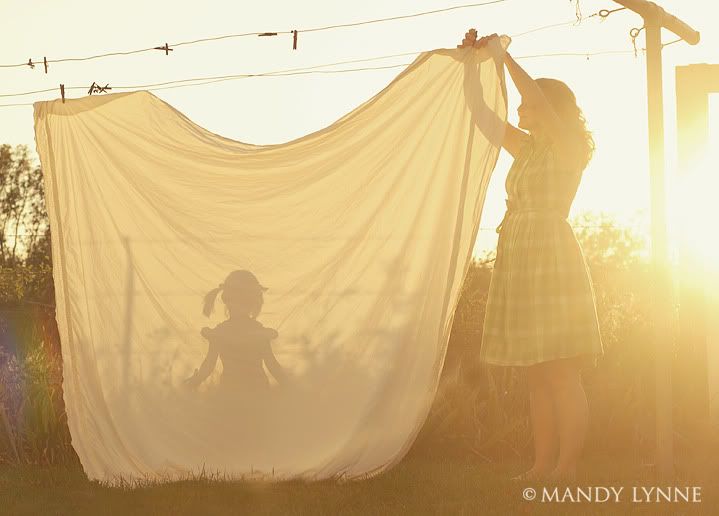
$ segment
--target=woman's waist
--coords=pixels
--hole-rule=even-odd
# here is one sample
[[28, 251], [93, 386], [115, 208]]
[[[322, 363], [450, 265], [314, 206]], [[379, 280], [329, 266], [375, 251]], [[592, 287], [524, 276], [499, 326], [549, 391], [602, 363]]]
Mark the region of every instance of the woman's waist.
[[567, 207], [548, 205], [519, 204], [506, 199], [507, 208], [503, 218], [496, 230], [498, 234], [506, 221], [512, 219], [516, 220], [527, 219], [538, 219], [555, 220], [560, 222], [567, 221], [569, 210]]
[[567, 215], [565, 211], [555, 208], [535, 207], [537, 208], [521, 208], [506, 211], [506, 216], [519, 216], [550, 217], [566, 219]]

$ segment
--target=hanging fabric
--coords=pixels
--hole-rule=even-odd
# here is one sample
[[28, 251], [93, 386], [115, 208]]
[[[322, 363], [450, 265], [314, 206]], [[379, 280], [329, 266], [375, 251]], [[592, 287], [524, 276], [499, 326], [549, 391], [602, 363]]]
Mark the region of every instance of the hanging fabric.
[[469, 266], [487, 188], [501, 146], [507, 113], [502, 59], [509, 39], [505, 37], [486, 48], [441, 49], [421, 54], [382, 91], [328, 127], [283, 144], [254, 145], [212, 134], [148, 91], [117, 93], [34, 103], [35, 136], [43, 171], [51, 234], [57, 322], [61, 339], [64, 399], [72, 442], [89, 479], [111, 482], [119, 477], [174, 480], [202, 470], [266, 478], [353, 478], [374, 475], [397, 463], [407, 452], [426, 417], [436, 391], [460, 289]]

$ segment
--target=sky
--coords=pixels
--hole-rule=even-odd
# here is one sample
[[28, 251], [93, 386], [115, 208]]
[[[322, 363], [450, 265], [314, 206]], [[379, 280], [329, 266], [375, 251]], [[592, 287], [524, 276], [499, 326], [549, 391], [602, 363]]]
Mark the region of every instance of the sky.
[[[0, 50], [0, 64], [83, 56], [131, 50], [229, 34], [299, 30], [297, 50], [292, 50], [292, 35], [233, 38], [178, 47], [167, 56], [161, 51], [78, 62], [53, 63], [45, 75], [43, 67], [0, 68], [0, 94], [57, 88], [51, 92], [20, 97], [0, 97], [0, 104], [23, 103], [59, 98], [59, 84], [89, 87], [93, 82], [114, 87], [113, 92], [129, 90], [118, 88], [199, 77], [265, 72], [410, 52], [409, 56], [336, 67], [341, 68], [411, 63], [421, 51], [457, 47], [468, 28], [476, 28], [480, 35], [494, 33], [515, 35], [508, 50], [532, 77], [553, 77], [565, 81], [574, 91], [596, 140], [597, 152], [585, 172], [569, 217], [588, 211], [604, 211], [622, 222], [647, 228], [650, 190], [647, 140], [646, 61], [641, 51], [645, 43], [643, 31], [636, 40], [639, 54], [521, 58], [546, 53], [584, 53], [611, 50], [633, 50], [629, 29], [642, 26], [642, 18], [628, 10], [616, 12], [603, 21], [596, 16], [571, 25], [515, 36], [536, 27], [574, 20], [576, 4], [567, 0], [519, 0], [361, 26], [302, 33], [303, 29], [417, 13], [464, 4], [449, 0], [367, 0], [351, 3], [313, 0], [246, 3], [217, 0], [189, 4], [127, 0], [108, 9], [101, 3], [79, 0], [56, 2], [0, 0], [5, 19]], [[314, 74], [280, 77], [257, 77], [198, 86], [168, 89], [146, 88], [203, 127], [228, 138], [254, 144], [268, 144], [286, 142], [324, 128], [378, 93], [401, 72], [401, 68], [334, 74]], [[719, 63], [719, 9], [713, 1], [658, 0], [658, 4], [701, 32], [701, 44], [694, 46], [681, 42], [663, 48], [667, 184], [671, 204], [672, 181], [676, 173], [676, 148], [674, 75], [676, 66], [697, 63]], [[496, 247], [495, 228], [506, 209], [504, 183], [512, 158], [503, 151], [491, 179], [474, 255]], [[35, 150], [32, 106], [0, 107], [0, 143], [27, 144], [39, 162]], [[580, 0], [581, 13], [586, 18], [602, 9], [618, 9], [616, 2]], [[519, 96], [508, 77], [510, 121], [516, 125]], [[712, 127], [719, 125], [719, 103], [713, 95], [710, 104]], [[677, 36], [664, 29], [663, 42], [673, 41]], [[86, 96], [87, 90], [66, 92], [67, 97]], [[719, 131], [714, 129], [711, 137], [719, 142]]]

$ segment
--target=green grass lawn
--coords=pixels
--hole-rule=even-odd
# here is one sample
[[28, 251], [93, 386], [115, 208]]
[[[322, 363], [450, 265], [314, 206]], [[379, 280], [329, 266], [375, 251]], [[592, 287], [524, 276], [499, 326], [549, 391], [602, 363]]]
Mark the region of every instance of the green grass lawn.
[[[701, 486], [701, 502], [692, 504], [684, 502], [631, 503], [630, 489], [634, 486], [668, 485], [651, 480], [651, 470], [615, 459], [585, 459], [576, 486], [624, 487], [622, 502], [557, 502], [523, 501], [522, 490], [531, 486], [541, 493], [542, 485], [510, 482], [508, 477], [523, 470], [526, 464], [515, 463], [498, 465], [481, 463], [477, 460], [465, 461], [409, 457], [392, 470], [373, 479], [343, 483], [290, 481], [277, 483], [231, 482], [201, 479], [130, 489], [104, 487], [95, 482], [88, 482], [82, 471], [60, 467], [0, 466], [0, 514], [126, 514], [134, 516], [144, 514], [310, 514], [314, 515], [425, 514], [507, 515], [520, 514], [719, 514], [719, 467], [715, 458], [708, 457], [679, 469], [679, 478], [672, 486]], [[547, 484], [548, 489], [558, 487]]]

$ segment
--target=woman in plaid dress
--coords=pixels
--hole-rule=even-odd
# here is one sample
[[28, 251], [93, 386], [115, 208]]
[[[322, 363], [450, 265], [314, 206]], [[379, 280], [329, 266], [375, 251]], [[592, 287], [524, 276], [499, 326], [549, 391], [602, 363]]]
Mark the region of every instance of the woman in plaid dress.
[[[572, 92], [563, 82], [551, 79], [532, 79], [506, 52], [505, 64], [523, 100], [519, 108], [519, 129], [507, 123], [503, 146], [515, 159], [506, 179], [507, 211], [497, 230], [499, 234], [496, 258], [489, 289], [480, 355], [480, 360], [490, 364], [527, 367], [530, 395], [530, 409], [535, 449], [535, 462], [530, 470], [514, 478], [518, 480], [553, 479], [574, 479], [588, 423], [588, 403], [581, 383], [580, 368], [594, 363], [603, 350], [595, 304], [595, 296], [586, 260], [567, 218], [583, 172], [592, 154], [594, 143]], [[476, 31], [471, 28], [460, 46], [481, 47], [497, 34], [476, 40]]]

